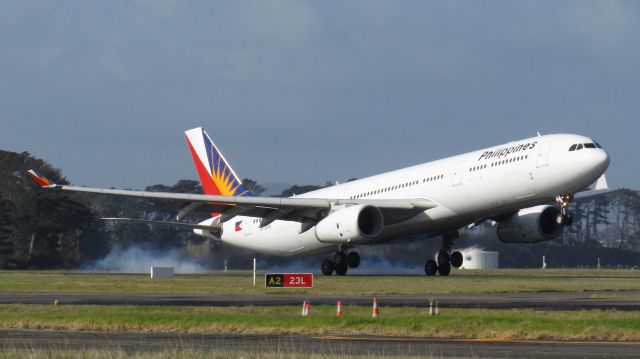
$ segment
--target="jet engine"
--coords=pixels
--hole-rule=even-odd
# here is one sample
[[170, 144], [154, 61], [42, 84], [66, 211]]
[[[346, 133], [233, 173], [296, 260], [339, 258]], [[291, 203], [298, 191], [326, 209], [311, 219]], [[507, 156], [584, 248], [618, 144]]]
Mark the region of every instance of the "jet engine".
[[384, 224], [384, 220], [383, 215], [379, 209], [373, 206], [367, 205], [354, 205], [337, 210], [316, 224], [315, 234], [318, 240], [325, 243], [349, 243], [361, 241], [377, 237], [382, 231]]
[[521, 210], [507, 219], [499, 223], [497, 229], [497, 237], [504, 243], [534, 243], [546, 241], [557, 238], [561, 232], [563, 224], [563, 217], [560, 210], [554, 206], [542, 205]]

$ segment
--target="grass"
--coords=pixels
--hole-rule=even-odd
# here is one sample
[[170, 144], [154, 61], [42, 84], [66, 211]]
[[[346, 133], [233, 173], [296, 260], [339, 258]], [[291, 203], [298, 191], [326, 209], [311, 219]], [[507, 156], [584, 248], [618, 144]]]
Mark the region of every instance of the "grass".
[[313, 306], [309, 317], [301, 317], [300, 308], [288, 306], [268, 307], [159, 307], [137, 306], [77, 306], [29, 305], [13, 304], [0, 307], [0, 327], [19, 329], [67, 329], [72, 330], [201, 333], [223, 332], [228, 333], [245, 333], [341, 335], [378, 335], [451, 338], [491, 338], [529, 340], [546, 339], [571, 340], [640, 341], [640, 312], [599, 311], [564, 311], [542, 312], [531, 310], [505, 310], [445, 309], [440, 316], [429, 317], [426, 309], [416, 308], [380, 308], [380, 318], [371, 318], [369, 308], [346, 306], [344, 318], [335, 318], [335, 306]]
[[275, 289], [265, 288], [262, 282], [264, 276], [258, 276], [258, 285], [253, 287], [251, 274], [247, 272], [236, 272], [228, 275], [221, 272], [198, 275], [179, 275], [169, 279], [151, 280], [148, 275], [92, 274], [76, 272], [30, 271], [0, 271], [0, 292], [32, 291], [89, 292], [166, 293], [191, 294], [280, 294], [297, 293], [342, 295], [468, 293], [539, 292], [559, 291], [640, 290], [640, 270], [576, 269], [565, 270], [557, 269], [525, 269], [517, 270], [504, 269], [500, 270], [467, 270], [453, 271], [449, 277], [403, 276], [359, 276], [331, 277], [315, 276], [313, 289]]

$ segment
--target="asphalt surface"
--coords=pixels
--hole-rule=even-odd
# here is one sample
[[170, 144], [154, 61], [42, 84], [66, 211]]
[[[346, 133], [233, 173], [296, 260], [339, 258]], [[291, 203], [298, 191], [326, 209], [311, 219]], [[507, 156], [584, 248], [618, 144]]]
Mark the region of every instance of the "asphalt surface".
[[290, 353], [385, 356], [402, 356], [476, 358], [637, 358], [640, 351], [640, 342], [567, 342], [545, 341], [515, 341], [460, 339], [443, 340], [426, 338], [346, 336], [210, 334], [132, 333], [60, 331], [38, 330], [0, 330], [0, 349], [51, 350], [121, 350], [128, 353], [146, 351], [176, 350], [233, 351], [240, 351], [252, 353]]
[[[339, 298], [345, 305], [370, 306], [372, 302], [371, 296], [290, 295], [286, 294], [260, 295], [161, 294], [155, 293], [117, 293], [29, 292], [0, 292], [0, 304], [51, 304], [56, 299], [61, 304], [94, 305], [133, 305], [204, 306], [270, 306], [299, 305], [306, 300], [315, 305], [321, 304], [334, 305]], [[558, 292], [524, 293], [469, 294], [403, 295], [382, 295], [377, 297], [380, 306], [399, 307], [399, 306], [426, 307], [432, 299], [437, 301], [442, 308], [475, 308], [504, 309], [527, 308], [539, 310], [566, 310], [613, 309], [625, 311], [640, 310], [640, 291], [598, 291], [596, 292]], [[629, 298], [610, 298], [623, 295]]]

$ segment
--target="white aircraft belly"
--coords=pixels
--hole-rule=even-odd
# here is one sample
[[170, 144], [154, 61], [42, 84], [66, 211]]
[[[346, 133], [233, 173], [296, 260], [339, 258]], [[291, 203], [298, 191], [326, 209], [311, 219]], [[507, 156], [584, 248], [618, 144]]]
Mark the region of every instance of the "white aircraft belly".
[[[242, 217], [225, 223], [223, 228], [222, 241], [231, 245], [272, 255], [287, 256], [293, 256], [312, 255], [309, 253], [322, 253], [334, 251], [337, 245], [322, 243], [317, 240], [313, 228], [303, 233], [299, 233], [301, 223], [288, 221], [276, 221], [265, 227], [259, 228], [258, 223], [252, 223], [253, 217]], [[244, 222], [251, 222], [240, 230], [236, 232], [235, 222], [241, 220]]]

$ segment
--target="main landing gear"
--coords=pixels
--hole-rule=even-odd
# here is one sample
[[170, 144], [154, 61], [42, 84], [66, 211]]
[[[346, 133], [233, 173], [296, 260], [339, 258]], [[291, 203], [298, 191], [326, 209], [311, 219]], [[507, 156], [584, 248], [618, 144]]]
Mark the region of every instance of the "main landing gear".
[[348, 268], [357, 268], [360, 263], [360, 256], [358, 252], [352, 251], [346, 254], [344, 250], [339, 250], [334, 254], [333, 261], [329, 259], [326, 259], [322, 262], [321, 267], [322, 273], [325, 275], [331, 275], [335, 270], [335, 274], [343, 276], [347, 273]]
[[442, 276], [450, 275], [451, 267], [459, 268], [463, 262], [463, 255], [458, 251], [451, 252], [451, 246], [453, 242], [459, 235], [457, 231], [450, 233], [444, 234], [443, 237], [441, 248], [436, 257], [436, 260], [430, 259], [425, 262], [425, 274], [429, 276], [434, 276], [437, 272]]
[[557, 195], [556, 198], [556, 203], [560, 206], [561, 212], [556, 219], [558, 225], [563, 224], [561, 225], [569, 226], [573, 223], [573, 219], [572, 215], [567, 211], [574, 197], [573, 195]]

